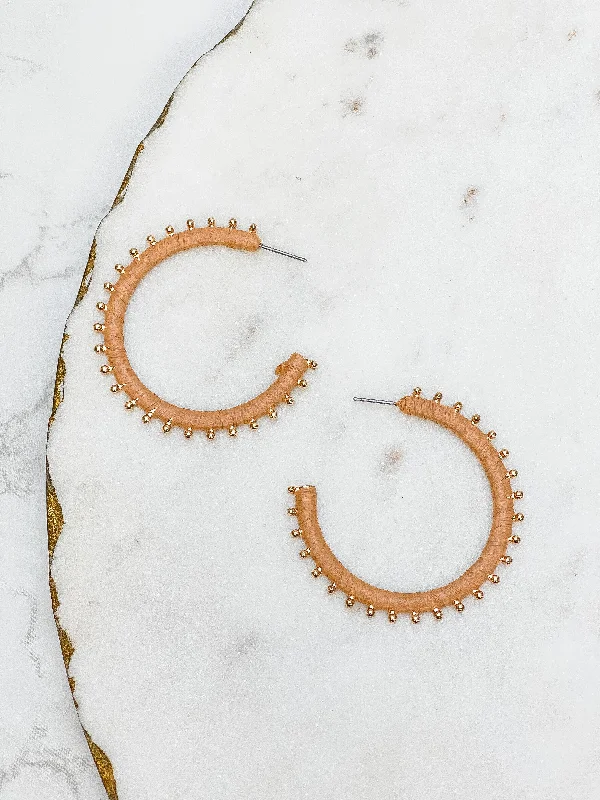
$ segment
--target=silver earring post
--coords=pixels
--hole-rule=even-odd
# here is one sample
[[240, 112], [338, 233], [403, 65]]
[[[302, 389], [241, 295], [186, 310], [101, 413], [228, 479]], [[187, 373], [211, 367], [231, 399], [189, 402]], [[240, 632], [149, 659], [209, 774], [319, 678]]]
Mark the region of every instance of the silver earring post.
[[266, 245], [261, 243], [259, 247], [267, 251], [285, 256], [302, 262], [307, 262], [307, 259], [301, 256], [297, 255], [275, 248]]
[[396, 401], [383, 400], [370, 398], [358, 397], [354, 397], [353, 400], [363, 402], [380, 404], [389, 405], [396, 405]]

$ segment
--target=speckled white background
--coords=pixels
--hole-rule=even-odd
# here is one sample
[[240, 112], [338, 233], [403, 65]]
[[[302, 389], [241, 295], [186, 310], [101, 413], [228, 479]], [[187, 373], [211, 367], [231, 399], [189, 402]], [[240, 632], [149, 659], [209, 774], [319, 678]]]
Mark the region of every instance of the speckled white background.
[[[121, 798], [310, 798], [316, 793], [350, 798], [590, 799], [598, 796], [598, 623], [596, 397], [599, 128], [597, 39], [600, 15], [594, 4], [413, 3], [336, 1], [309, 10], [301, 0], [260, 0], [238, 34], [201, 62], [182, 84], [165, 123], [147, 142], [124, 201], [101, 225], [91, 290], [68, 322], [66, 397], [51, 433], [49, 458], [66, 521], [55, 562], [63, 622], [77, 646], [72, 665], [83, 722], [114, 763]], [[473, 460], [450, 435], [386, 408], [353, 405], [353, 393], [395, 398], [417, 384], [477, 412], [510, 451], [526, 496], [522, 547], [483, 603], [469, 602], [465, 614], [393, 627], [328, 595], [296, 553], [285, 512], [288, 483], [316, 483], [323, 529], [338, 555], [361, 576], [391, 587], [417, 589], [451, 579], [472, 561], [485, 538], [490, 506], [485, 482]], [[275, 365], [297, 349], [322, 365], [297, 403], [255, 434], [187, 441], [124, 412], [93, 356], [95, 303], [130, 246], [142, 246], [146, 234], [213, 214], [224, 222], [233, 212], [244, 227], [255, 220], [265, 241], [306, 254], [306, 266], [262, 254], [188, 252], [157, 269], [135, 295], [127, 322], [128, 350], [142, 377], [169, 399], [201, 407], [232, 404], [266, 386]]]
[[56, 362], [65, 319], [72, 307], [95, 228], [111, 204], [136, 145], [156, 119], [178, 80], [203, 51], [211, 47], [235, 25], [247, 6], [246, 0], [173, 0], [167, 8], [155, 0], [127, 2], [10, 0], [0, 4], [0, 353], [4, 377], [0, 384], [0, 535], [2, 574], [0, 585], [0, 797], [4, 800], [59, 800], [105, 798], [73, 710], [52, 617], [48, 587], [45, 506], [45, 440]]

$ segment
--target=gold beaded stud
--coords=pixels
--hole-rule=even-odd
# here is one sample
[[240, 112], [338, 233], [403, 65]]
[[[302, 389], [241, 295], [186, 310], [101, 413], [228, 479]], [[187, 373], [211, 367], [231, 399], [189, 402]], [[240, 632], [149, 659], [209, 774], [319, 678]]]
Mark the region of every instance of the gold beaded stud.
[[237, 228], [237, 221], [235, 218], [231, 218], [229, 221], [229, 228], [233, 230]]
[[134, 258], [139, 260], [139, 253], [138, 249], [134, 248], [131, 248], [129, 251], [130, 255]]
[[194, 220], [192, 219], [188, 219], [186, 223], [189, 230], [190, 230], [194, 229], [195, 225]]
[[206, 433], [206, 435], [209, 440], [213, 440], [215, 437], [215, 432], [211, 427]]
[[106, 290], [110, 292], [113, 292], [115, 288], [115, 287], [112, 283], [107, 281], [108, 282], [104, 282], [103, 287]]
[[477, 599], [483, 599], [484, 595], [484, 592], [480, 589], [476, 589], [472, 591], [473, 596]]
[[422, 393], [422, 391], [421, 387], [415, 387], [412, 392], [413, 396], [419, 397]]
[[513, 544], [519, 544], [521, 541], [521, 537], [517, 534], [513, 534], [509, 537], [508, 541]]
[[506, 473], [506, 477], [509, 478], [514, 478], [518, 476], [518, 471], [515, 469], [511, 469]]
[[299, 387], [306, 388], [308, 384], [306, 380], [307, 379], [301, 378], [299, 380], [298, 378], [297, 384]]
[[335, 582], [333, 582], [327, 586], [327, 590], [329, 594], [331, 594], [335, 592], [337, 588], [337, 586]]
[[297, 516], [298, 513], [296, 508], [295, 507], [291, 507], [287, 509], [287, 514], [291, 516]]
[[192, 437], [193, 433], [193, 429], [190, 427], [189, 427], [184, 430], [184, 435], [186, 439], [190, 439]]
[[119, 274], [123, 274], [125, 272], [126, 268], [124, 265], [120, 264], [116, 264], [114, 268]]
[[156, 408], [151, 408], [147, 413], [143, 415], [142, 420], [142, 422], [146, 424], [150, 422], [156, 410]]
[[316, 361], [309, 359], [307, 359], [307, 365], [310, 369], [314, 370], [318, 367], [318, 363]]
[[524, 495], [523, 491], [519, 490], [518, 490], [512, 493], [512, 499], [522, 499]]
[[113, 371], [113, 367], [109, 365], [105, 364], [100, 367], [100, 372], [103, 374], [107, 374]]
[[492, 430], [488, 432], [487, 436], [488, 440], [492, 441], [493, 440], [495, 439], [497, 435], [495, 431]]
[[238, 436], [237, 435], [237, 429], [235, 425], [230, 425], [228, 431], [229, 436], [234, 437]]
[[439, 391], [435, 393], [433, 397], [433, 401], [439, 403], [441, 402], [443, 396], [441, 392], [439, 392]]
[[517, 513], [512, 516], [513, 521], [522, 522], [524, 519], [525, 518], [523, 513]]
[[162, 429], [164, 433], [169, 433], [172, 428], [172, 419], [168, 419], [163, 426]]
[[391, 609], [388, 612], [388, 621], [391, 623], [395, 623], [397, 620], [397, 615], [395, 610]]
[[172, 225], [168, 225], [165, 229], [168, 236], [173, 236], [175, 231], [174, 227]]
[[94, 347], [94, 352], [98, 353], [99, 354], [104, 353], [108, 350], [105, 344], [96, 344]]
[[367, 617], [371, 618], [372, 617], [374, 616], [375, 612], [374, 606], [372, 605], [368, 605], [366, 611]]
[[105, 328], [105, 325], [101, 323], [95, 323], [93, 327], [94, 331], [99, 332], [104, 332]]
[[259, 428], [259, 424], [255, 419], [251, 419], [249, 423], [249, 425], [250, 429], [255, 430], [256, 430]]
[[302, 529], [295, 529], [291, 531], [291, 533], [292, 537], [296, 538], [301, 537], [303, 532]]
[[208, 227], [215, 227], [215, 218], [211, 217], [209, 217], [207, 221]]
[[499, 456], [503, 459], [508, 457], [510, 454], [508, 450], [506, 449], [501, 449], [499, 452]]
[[463, 612], [465, 608], [464, 604], [459, 600], [455, 600], [454, 602], [454, 606], [458, 612]]
[[285, 394], [284, 397], [285, 402], [288, 404], [294, 404], [294, 399], [291, 395], [287, 394]]
[[411, 621], [415, 624], [419, 623], [420, 621], [420, 615], [417, 611], [412, 611], [411, 614]]
[[103, 302], [99, 302], [96, 304], [96, 308], [101, 311], [105, 311], [107, 309], [107, 305]]
[[477, 425], [480, 422], [481, 418], [479, 414], [474, 414], [471, 418], [471, 422], [473, 425]]
[[253, 233], [256, 232], [257, 228], [257, 227], [255, 223], [251, 223], [249, 227], [249, 231]]
[[352, 607], [355, 603], [355, 598], [352, 594], [346, 597], [345, 603], [347, 607]]
[[463, 406], [462, 402], [456, 402], [453, 407], [456, 413], [460, 413], [461, 409], [462, 411]]
[[274, 407], [270, 407], [268, 411], [268, 414], [271, 419], [277, 419], [278, 414], [276, 409]]
[[154, 246], [158, 243], [157, 242], [156, 238], [152, 235], [148, 235], [146, 238], [147, 241], [150, 246]]
[[309, 557], [311, 552], [310, 549], [311, 548], [305, 548], [299, 552], [299, 554], [301, 558], [305, 558]]
[[322, 573], [322, 571], [321, 567], [316, 566], [312, 571], [312, 573], [311, 573], [314, 578], [318, 578]]
[[443, 613], [440, 608], [435, 607], [433, 610], [434, 618], [435, 616], [436, 620], [441, 620], [443, 617]]
[[135, 399], [128, 399], [125, 403], [124, 405], [125, 409], [130, 410], [136, 407], [137, 405], [137, 400]]
[[500, 577], [496, 574], [492, 574], [488, 576], [488, 580], [492, 583], [497, 585], [500, 581]]
[[506, 555], [502, 557], [501, 556], [500, 562], [506, 565], [510, 565], [511, 564], [513, 560], [511, 556], [507, 555]]
[[288, 486], [287, 491], [291, 494], [295, 494], [298, 488], [299, 487], [293, 486]]
[[120, 392], [124, 385], [122, 384], [114, 384], [110, 386], [110, 391], [114, 393]]

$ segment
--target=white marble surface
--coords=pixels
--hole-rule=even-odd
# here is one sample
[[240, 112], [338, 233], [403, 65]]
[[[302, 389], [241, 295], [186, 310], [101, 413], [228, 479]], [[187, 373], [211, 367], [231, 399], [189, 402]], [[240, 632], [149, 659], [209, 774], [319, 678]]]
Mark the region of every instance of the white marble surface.
[[0, 352], [4, 378], [0, 383], [0, 541], [2, 549], [0, 592], [1, 643], [0, 648], [0, 797], [4, 800], [59, 800], [104, 797], [71, 703], [51, 613], [48, 588], [45, 507], [45, 441], [52, 386], [63, 326], [76, 294], [94, 230], [111, 205], [135, 147], [153, 123], [173, 89], [190, 65], [234, 26], [247, 7], [247, 0], [174, 0], [167, 6], [154, 0], [62, 2], [40, 0], [0, 3]]
[[[595, 448], [599, 201], [597, 33], [600, 15], [595, 3], [409, 2], [338, 0], [308, 10], [304, 0], [258, 0], [240, 31], [187, 75], [163, 127], [147, 141], [123, 203], [102, 222], [91, 289], [68, 323], [66, 392], [50, 438], [49, 459], [67, 522], [55, 557], [62, 619], [76, 646], [72, 667], [83, 722], [114, 763], [121, 800], [195, 797], [299, 800], [316, 796], [382, 800], [459, 797], [463, 800], [593, 800], [600, 790], [598, 672], [597, 456]], [[323, 529], [339, 557], [364, 577], [391, 588], [422, 589], [452, 578], [473, 560], [485, 539], [490, 511], [485, 480], [473, 460], [450, 435], [386, 408], [354, 405], [354, 393], [396, 398], [416, 385], [466, 404], [510, 451], [526, 496], [522, 546], [482, 603], [469, 602], [464, 614], [390, 626], [381, 614], [371, 621], [312, 579], [285, 517], [288, 483], [316, 483]], [[254, 394], [271, 380], [272, 368], [296, 349], [320, 362], [309, 387], [276, 423], [211, 442], [144, 425], [109, 390], [93, 351], [97, 300], [130, 246], [142, 247], [147, 234], [210, 215], [257, 223], [264, 240], [307, 255], [305, 266], [263, 253], [187, 252], [149, 276], [134, 297], [127, 322], [128, 350], [143, 379], [170, 400], [199, 407], [228, 405]]]

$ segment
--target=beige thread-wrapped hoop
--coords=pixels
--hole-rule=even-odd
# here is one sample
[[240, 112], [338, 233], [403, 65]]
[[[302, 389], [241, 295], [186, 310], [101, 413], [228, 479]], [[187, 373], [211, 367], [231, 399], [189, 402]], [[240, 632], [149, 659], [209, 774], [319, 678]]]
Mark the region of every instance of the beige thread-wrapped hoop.
[[454, 433], [469, 447], [479, 460], [488, 478], [492, 492], [493, 508], [492, 524], [487, 541], [478, 559], [459, 577], [446, 585], [427, 591], [409, 593], [390, 591], [371, 585], [350, 572], [336, 557], [325, 540], [318, 521], [317, 510], [317, 493], [314, 486], [289, 487], [288, 491], [295, 496], [295, 506], [288, 509], [288, 514], [298, 518], [298, 526], [291, 535], [302, 539], [305, 545], [299, 556], [314, 560], [313, 578], [325, 577], [329, 580], [328, 593], [341, 592], [345, 597], [345, 605], [350, 608], [359, 602], [365, 606], [368, 617], [373, 617], [377, 611], [385, 611], [391, 623], [395, 623], [399, 614], [409, 614], [413, 623], [418, 623], [422, 613], [429, 612], [437, 619], [442, 619], [444, 607], [449, 606], [462, 613], [465, 609], [464, 601], [469, 595], [479, 600], [485, 595], [481, 587], [487, 582], [499, 584], [500, 578], [496, 571], [499, 564], [510, 565], [513, 557], [507, 553], [508, 546], [520, 543], [520, 536], [512, 532], [513, 524], [523, 521], [524, 515], [514, 511], [514, 501], [523, 499], [523, 491], [512, 491], [511, 480], [517, 476], [517, 470], [506, 468], [502, 460], [510, 456], [506, 449], [497, 450], [492, 443], [496, 436], [494, 430], [484, 434], [478, 427], [481, 418], [476, 414], [469, 418], [462, 415], [462, 403], [446, 406], [441, 404], [442, 395], [438, 391], [432, 400], [422, 398], [420, 389], [415, 389], [412, 395], [404, 397], [397, 402], [368, 400], [397, 406], [404, 413], [436, 422]]
[[253, 252], [261, 248], [303, 261], [307, 259], [262, 244], [253, 225], [246, 231], [238, 229], [236, 219], [230, 219], [228, 227], [217, 227], [213, 218], [209, 218], [207, 227], [196, 227], [192, 219], [187, 221], [187, 229], [177, 233], [171, 225], [166, 228], [166, 238], [157, 241], [153, 236], [147, 236], [148, 248], [141, 252], [134, 248], [129, 251], [133, 259], [128, 266], [115, 265], [119, 277], [115, 284], [106, 281], [104, 288], [109, 294], [107, 302], [98, 302], [95, 308], [105, 313], [104, 322], [94, 323], [94, 331], [103, 334], [104, 341], [94, 347], [95, 353], [106, 354], [107, 363], [101, 366], [100, 371], [113, 376], [115, 382], [110, 386], [112, 393], [123, 392], [127, 397], [125, 408], [129, 410], [137, 408], [143, 410], [142, 422], [148, 423], [155, 418], [163, 422], [162, 431], [166, 433], [179, 426], [188, 440], [196, 430], [204, 431], [209, 439], [214, 439], [216, 431], [223, 430], [236, 437], [239, 425], [248, 425], [253, 431], [259, 427], [258, 420], [262, 417], [277, 418], [277, 406], [282, 403], [294, 404], [292, 392], [298, 387], [306, 387], [305, 372], [318, 366], [315, 362], [296, 353], [275, 369], [277, 378], [264, 392], [243, 404], [223, 410], [207, 411], [192, 410], [174, 405], [162, 399], [143, 384], [131, 366], [124, 345], [124, 322], [127, 306], [138, 284], [150, 270], [172, 255], [196, 247], [216, 245]]

